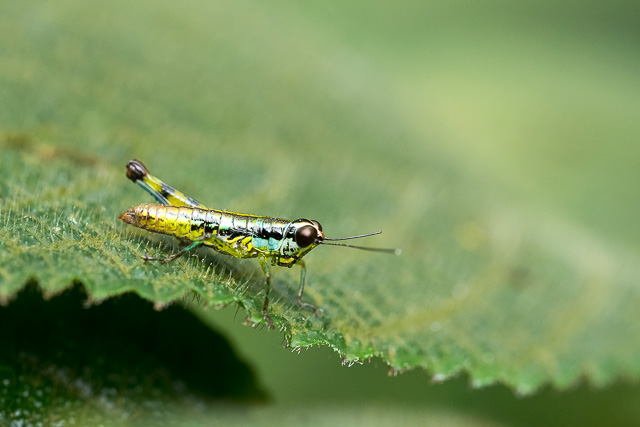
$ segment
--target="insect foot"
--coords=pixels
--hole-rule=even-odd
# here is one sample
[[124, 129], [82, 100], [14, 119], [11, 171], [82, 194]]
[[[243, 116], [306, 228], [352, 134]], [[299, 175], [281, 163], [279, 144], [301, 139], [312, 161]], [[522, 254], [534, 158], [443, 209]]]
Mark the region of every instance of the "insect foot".
[[312, 304], [304, 302], [303, 301], [299, 299], [297, 302], [300, 309], [307, 308], [312, 310], [314, 314], [318, 314], [317, 313], [322, 310], [320, 309], [316, 306]]

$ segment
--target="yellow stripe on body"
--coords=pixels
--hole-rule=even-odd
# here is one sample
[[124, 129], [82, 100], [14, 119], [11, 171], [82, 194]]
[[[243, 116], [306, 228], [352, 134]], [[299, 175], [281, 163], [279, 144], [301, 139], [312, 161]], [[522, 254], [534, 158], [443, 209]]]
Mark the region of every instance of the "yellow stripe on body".
[[246, 236], [242, 242], [242, 244], [246, 249], [248, 251], [252, 251], [253, 247], [252, 243], [252, 238], [251, 236]]
[[156, 226], [157, 222], [158, 212], [158, 207], [161, 205], [150, 205], [147, 209], [147, 223], [146, 225], [148, 229], [156, 231], [160, 231], [162, 232], [165, 230], [161, 230]]
[[165, 219], [165, 233], [174, 235], [177, 231], [178, 223], [178, 208], [168, 208], [166, 212]]
[[139, 215], [137, 215], [138, 222], [140, 227], [145, 228], [147, 227], [148, 217], [148, 210], [149, 206], [148, 204], [144, 204], [141, 209]]
[[178, 209], [178, 217], [176, 223], [177, 225], [176, 236], [182, 238], [189, 238], [191, 223], [191, 209], [182, 207]]

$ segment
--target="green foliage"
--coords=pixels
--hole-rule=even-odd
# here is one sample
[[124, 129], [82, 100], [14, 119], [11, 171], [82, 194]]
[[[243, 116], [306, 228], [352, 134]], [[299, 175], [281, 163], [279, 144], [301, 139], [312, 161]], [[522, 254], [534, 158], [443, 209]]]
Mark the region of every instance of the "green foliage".
[[[504, 77], [517, 50], [485, 34], [483, 47], [495, 56], [475, 55], [473, 45], [458, 51], [463, 63], [450, 56], [456, 41], [440, 44], [423, 33], [429, 57], [420, 57], [420, 46], [401, 40], [378, 45], [369, 38], [350, 40], [348, 24], [331, 20], [329, 9], [315, 12], [277, 4], [275, 11], [257, 3], [248, 10], [231, 3], [202, 6], [104, 4], [96, 14], [93, 6], [61, 1], [53, 5], [2, 6], [0, 26], [14, 36], [0, 39], [0, 157], [0, 302], [8, 306], [27, 282], [36, 281], [47, 299], [80, 281], [91, 303], [132, 291], [160, 308], [177, 300], [196, 297], [203, 306], [240, 305], [254, 322], [260, 320], [263, 278], [255, 262], [234, 260], [203, 250], [168, 265], [144, 264], [143, 253], [170, 253], [178, 248], [175, 241], [123, 226], [116, 217], [127, 208], [151, 199], [124, 177], [124, 165], [131, 157], [141, 159], [154, 174], [211, 207], [290, 218], [307, 217], [321, 221], [328, 238], [381, 230], [384, 235], [368, 238], [366, 245], [402, 248], [400, 257], [322, 246], [308, 255], [306, 300], [323, 308], [319, 315], [299, 310], [294, 301], [299, 271], [275, 268], [271, 314], [293, 348], [322, 344], [337, 350], [347, 364], [377, 356], [397, 371], [423, 367], [438, 381], [466, 371], [475, 387], [501, 382], [525, 395], [548, 383], [566, 389], [583, 377], [599, 387], [621, 377], [636, 379], [640, 373], [638, 308], [638, 229], [633, 225], [640, 207], [634, 196], [638, 175], [637, 128], [619, 105], [618, 116], [604, 107], [638, 101], [607, 80], [609, 91], [592, 104], [580, 102], [589, 127], [575, 126], [582, 116], [557, 124], [562, 112], [575, 111], [575, 95], [599, 79], [597, 72], [583, 74], [584, 82], [553, 80], [555, 67], [516, 61], [533, 86], [519, 89], [523, 75]], [[628, 125], [623, 133], [611, 134], [593, 123], [601, 108]], [[511, 100], [514, 92], [529, 101], [547, 83], [551, 94], [533, 107]], [[316, 14], [333, 28], [330, 35], [308, 24]], [[568, 62], [569, 70], [590, 69], [580, 62]], [[374, 11], [369, 11], [372, 22], [388, 22]], [[602, 151], [602, 134], [613, 148]], [[485, 93], [487, 87], [504, 89], [504, 93]], [[622, 76], [620, 82], [637, 82], [637, 77]], [[496, 129], [483, 124], [492, 120], [501, 124]], [[413, 30], [426, 32], [418, 19]], [[561, 107], [549, 114], [546, 103]], [[492, 68], [474, 71], [478, 63]], [[625, 59], [637, 65], [638, 55]], [[452, 69], [438, 69], [439, 60]]]

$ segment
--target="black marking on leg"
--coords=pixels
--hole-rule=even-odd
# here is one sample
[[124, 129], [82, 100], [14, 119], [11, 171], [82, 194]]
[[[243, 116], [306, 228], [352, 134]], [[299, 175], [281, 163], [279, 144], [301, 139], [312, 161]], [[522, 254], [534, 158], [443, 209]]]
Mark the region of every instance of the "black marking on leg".
[[169, 196], [172, 196], [176, 194], [176, 190], [170, 186], [162, 182], [160, 194], [164, 197], [168, 199]]

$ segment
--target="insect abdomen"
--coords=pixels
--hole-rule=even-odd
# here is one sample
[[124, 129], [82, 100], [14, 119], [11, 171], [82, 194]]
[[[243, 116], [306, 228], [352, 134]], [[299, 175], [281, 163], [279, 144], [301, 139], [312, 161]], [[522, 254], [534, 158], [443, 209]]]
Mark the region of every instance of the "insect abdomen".
[[149, 231], [171, 235], [182, 239], [197, 240], [206, 234], [217, 234], [220, 223], [220, 212], [214, 210], [210, 210], [187, 207], [180, 207], [152, 204], [143, 204], [128, 210], [119, 217], [125, 222], [138, 227]]

